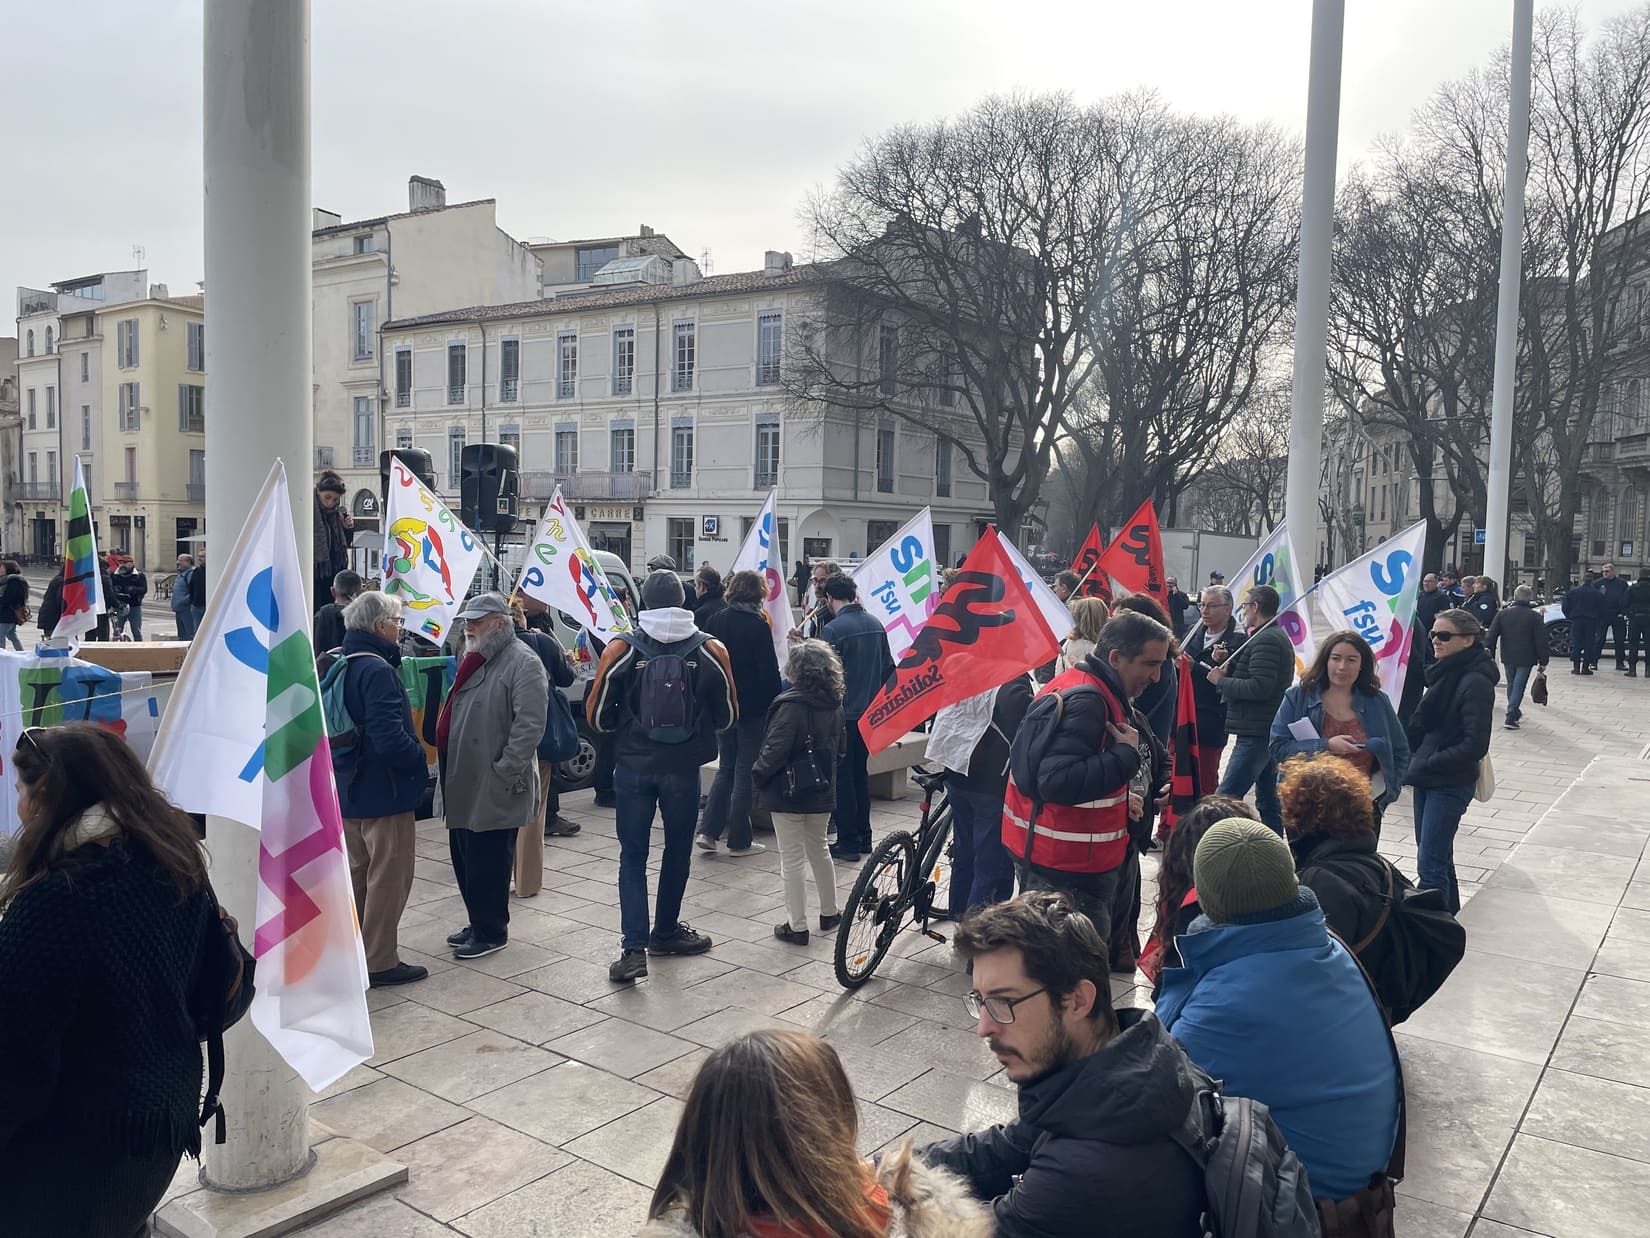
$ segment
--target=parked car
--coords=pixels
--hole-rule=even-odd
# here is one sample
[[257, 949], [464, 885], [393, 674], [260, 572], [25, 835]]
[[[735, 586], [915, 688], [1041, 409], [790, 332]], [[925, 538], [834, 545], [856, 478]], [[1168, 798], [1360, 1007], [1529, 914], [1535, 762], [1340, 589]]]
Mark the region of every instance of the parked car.
[[[1564, 614], [1561, 600], [1539, 607], [1547, 625], [1550, 657], [1556, 660], [1569, 660], [1572, 650], [1570, 621]], [[1613, 638], [1607, 626], [1603, 648], [1614, 649]]]
[[[584, 717], [583, 702], [586, 686], [586, 680], [576, 679], [573, 685], [565, 690], [579, 725], [579, 751], [558, 767], [558, 786], [563, 790], [579, 790], [588, 787], [594, 780], [596, 755], [595, 744]], [[596, 549], [593, 554], [628, 612], [634, 617], [639, 607], [640, 583], [618, 555]], [[553, 611], [552, 616], [554, 635], [564, 649], [572, 650], [580, 632], [579, 623], [562, 611]]]

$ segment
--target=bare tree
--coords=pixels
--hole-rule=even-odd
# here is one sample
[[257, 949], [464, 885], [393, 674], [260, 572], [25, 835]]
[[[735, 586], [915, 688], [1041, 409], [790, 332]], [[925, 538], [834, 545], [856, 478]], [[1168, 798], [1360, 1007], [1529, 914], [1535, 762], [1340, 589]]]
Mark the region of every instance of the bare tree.
[[1269, 386], [1230, 419], [1219, 439], [1219, 453], [1196, 484], [1201, 500], [1197, 523], [1202, 527], [1234, 531], [1246, 536], [1259, 536], [1275, 528], [1274, 512], [1285, 485], [1288, 465], [1291, 421], [1289, 387], [1280, 383]]

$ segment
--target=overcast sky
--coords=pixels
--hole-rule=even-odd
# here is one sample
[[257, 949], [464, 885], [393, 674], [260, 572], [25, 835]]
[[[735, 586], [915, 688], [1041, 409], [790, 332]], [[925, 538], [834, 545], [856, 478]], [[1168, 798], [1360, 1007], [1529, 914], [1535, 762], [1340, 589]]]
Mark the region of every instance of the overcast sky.
[[[636, 0], [315, 0], [313, 7], [314, 202], [352, 220], [406, 209], [406, 178], [415, 171], [444, 181], [450, 201], [496, 197], [500, 225], [516, 237], [578, 238], [631, 232], [646, 222], [725, 273], [760, 266], [764, 249], [803, 249], [797, 206], [866, 137], [891, 126], [955, 113], [991, 91], [1062, 89], [1084, 99], [1150, 86], [1177, 107], [1303, 128], [1311, 0], [775, 0], [706, 0], [691, 6]], [[145, 246], [151, 279], [188, 292], [201, 277], [201, 0], [80, 0], [74, 6], [8, 5], [0, 51], [0, 94], [9, 123], [0, 179], [0, 285], [34, 285], [132, 265], [134, 244]], [[1340, 167], [1358, 160], [1380, 134], [1398, 130], [1438, 84], [1489, 60], [1510, 38], [1511, 0], [1354, 0], [1347, 6]], [[1578, 7], [1589, 25], [1634, 6], [1629, 0], [1582, 0]]]

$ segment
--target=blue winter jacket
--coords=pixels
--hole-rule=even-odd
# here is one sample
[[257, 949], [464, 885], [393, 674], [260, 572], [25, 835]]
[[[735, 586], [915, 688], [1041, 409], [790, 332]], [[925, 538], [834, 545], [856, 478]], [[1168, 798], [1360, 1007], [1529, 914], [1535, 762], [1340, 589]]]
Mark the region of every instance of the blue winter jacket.
[[408, 696], [401, 679], [398, 647], [370, 632], [349, 629], [342, 638], [342, 656], [365, 652], [376, 656], [351, 658], [345, 672], [344, 705], [357, 728], [358, 744], [334, 753], [341, 814], [345, 819], [368, 819], [416, 811], [422, 802], [428, 773], [426, 752], [415, 731]]
[[[1383, 808], [1398, 798], [1410, 760], [1410, 752], [1405, 732], [1385, 692], [1366, 694], [1355, 689], [1352, 693], [1353, 710], [1365, 732], [1368, 751], [1375, 757], [1386, 787], [1375, 802]], [[1322, 737], [1324, 724], [1322, 699], [1318, 691], [1296, 684], [1286, 692], [1272, 725], [1269, 744], [1274, 760], [1281, 763], [1290, 757], [1328, 752], [1328, 741]], [[1308, 717], [1321, 737], [1304, 741], [1295, 739], [1288, 729], [1290, 724]]]
[[1382, 1015], [1354, 959], [1330, 936], [1313, 892], [1303, 887], [1299, 898], [1261, 923], [1217, 925], [1203, 915], [1176, 942], [1183, 966], [1164, 969], [1155, 1013], [1197, 1066], [1225, 1082], [1228, 1093], [1264, 1102], [1307, 1171], [1315, 1199], [1340, 1199], [1355, 1193], [1386, 1168], [1396, 1136], [1399, 1100], [1397, 1071]]

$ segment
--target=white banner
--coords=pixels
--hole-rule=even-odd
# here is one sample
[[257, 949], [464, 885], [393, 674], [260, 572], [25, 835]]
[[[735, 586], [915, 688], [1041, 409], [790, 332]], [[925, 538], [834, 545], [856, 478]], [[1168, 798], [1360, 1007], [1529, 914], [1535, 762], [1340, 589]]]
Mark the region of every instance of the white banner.
[[402, 625], [440, 646], [444, 640], [485, 554], [480, 541], [398, 458], [392, 458], [390, 483], [384, 516], [385, 535], [381, 566], [383, 592], [398, 596], [404, 604]]
[[1020, 553], [1015, 546], [1006, 539], [1001, 539], [1001, 544], [1032, 596], [1040, 613], [1057, 640], [1062, 642], [1074, 631], [1075, 623], [1069, 609], [1043, 580]]
[[1316, 602], [1323, 635], [1336, 630], [1352, 629], [1366, 640], [1374, 651], [1377, 671], [1384, 691], [1396, 708], [1401, 696], [1412, 651], [1413, 626], [1425, 539], [1424, 520], [1391, 537], [1367, 553], [1322, 579], [1316, 590]]
[[605, 640], [631, 630], [630, 619], [597, 560], [586, 537], [568, 509], [558, 485], [524, 557], [524, 567], [517, 586], [521, 592], [571, 616], [578, 625]]
[[753, 570], [762, 574], [767, 582], [767, 595], [763, 604], [770, 626], [777, 659], [782, 672], [788, 658], [788, 634], [793, 622], [793, 616], [786, 598], [786, 586], [778, 542], [776, 509], [777, 486], [770, 491], [758, 518], [753, 525], [732, 565], [732, 571]]
[[897, 663], [909, 649], [917, 634], [937, 606], [943, 591], [940, 580], [940, 566], [934, 558], [934, 538], [931, 509], [926, 507], [865, 560], [854, 566], [850, 574], [857, 584], [861, 605], [883, 625], [892, 656]]
[[1280, 609], [1290, 607], [1300, 595], [1302, 588], [1286, 522], [1281, 522], [1260, 544], [1256, 552], [1246, 564], [1227, 579], [1236, 602], [1241, 602], [1246, 591], [1253, 586], [1267, 585], [1277, 590], [1280, 596]]

